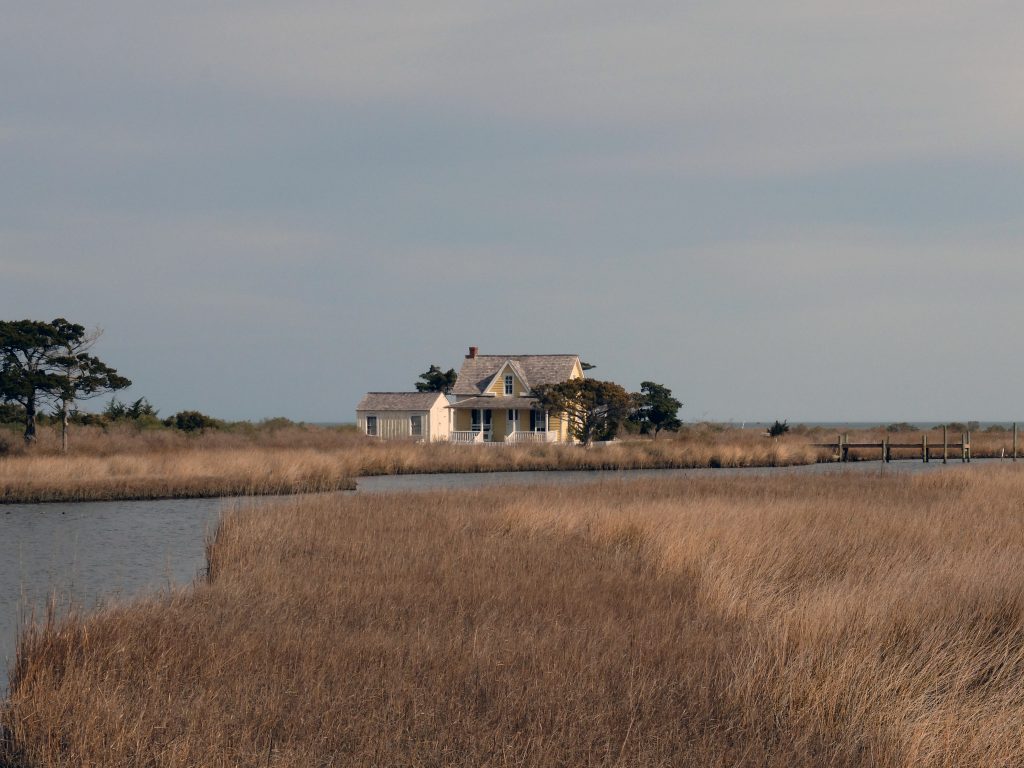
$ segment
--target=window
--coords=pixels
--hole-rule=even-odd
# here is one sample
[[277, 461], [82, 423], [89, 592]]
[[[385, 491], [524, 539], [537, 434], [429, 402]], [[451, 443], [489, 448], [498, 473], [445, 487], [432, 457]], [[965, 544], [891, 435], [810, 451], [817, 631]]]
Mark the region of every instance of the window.
[[423, 435], [423, 427], [422, 414], [410, 415], [410, 431], [412, 436], [418, 437]]
[[509, 396], [513, 394], [513, 381], [514, 383], [513, 375], [509, 374], [504, 377], [504, 395]]
[[366, 434], [370, 436], [377, 436], [378, 432], [377, 415], [366, 416]]
[[507, 415], [507, 421], [512, 424], [518, 422], [518, 409], [509, 409]]
[[531, 431], [540, 432], [547, 432], [547, 418], [545, 413], [541, 411], [531, 410]]
[[473, 432], [483, 432], [489, 434], [492, 428], [492, 409], [473, 409], [471, 412], [471, 428]]

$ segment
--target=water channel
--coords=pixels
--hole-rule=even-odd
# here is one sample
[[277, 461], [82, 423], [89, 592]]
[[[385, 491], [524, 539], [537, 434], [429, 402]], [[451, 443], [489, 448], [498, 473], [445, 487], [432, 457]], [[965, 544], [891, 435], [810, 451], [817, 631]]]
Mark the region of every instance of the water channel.
[[[103, 600], [117, 599], [191, 583], [205, 567], [204, 543], [223, 509], [239, 502], [236, 498], [180, 500], [0, 505], [0, 699], [6, 694], [9, 664], [14, 654], [18, 628], [33, 610], [40, 616], [53, 595], [63, 610], [70, 604], [89, 610]], [[580, 483], [622, 478], [719, 476], [823, 473], [841, 471], [885, 473], [930, 471], [942, 468], [942, 463], [905, 462], [884, 465], [874, 461], [840, 465], [826, 464], [786, 468], [527, 472], [380, 476], [361, 478], [354, 493], [459, 489], [511, 485]], [[275, 503], [276, 499], [264, 497], [258, 503]]]

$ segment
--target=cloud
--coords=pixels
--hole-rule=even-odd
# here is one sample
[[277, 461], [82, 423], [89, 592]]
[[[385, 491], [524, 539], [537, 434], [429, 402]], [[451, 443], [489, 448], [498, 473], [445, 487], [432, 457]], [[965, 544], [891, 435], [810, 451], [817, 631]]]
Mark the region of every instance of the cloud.
[[[489, 4], [460, 0], [330, 3], [326, 1], [144, 4], [119, 0], [72, 6], [43, 0], [7, 9], [0, 33], [0, 69], [5, 73], [4, 114], [0, 121], [0, 302], [9, 316], [66, 316], [107, 327], [106, 346], [164, 410], [189, 406], [233, 415], [351, 416], [348, 408], [365, 388], [405, 386], [431, 362], [456, 365], [464, 346], [580, 351], [612, 378], [643, 374], [686, 385], [686, 401], [699, 411], [767, 416], [788, 396], [791, 416], [878, 406], [860, 389], [881, 368], [911, 363], [939, 375], [953, 356], [982, 363], [978, 338], [1009, 346], [1021, 277], [1024, 105], [1015, 96], [1024, 77], [1024, 55], [1016, 39], [1024, 8], [992, 2], [880, 2], [584, 2]], [[833, 379], [841, 372], [859, 385], [839, 391]], [[303, 397], [280, 407], [301, 376]], [[202, 378], [180, 374], [183, 364], [214, 373]], [[290, 368], [268, 365], [268, 356], [288, 358]], [[900, 403], [916, 403], [910, 386]]]
[[1024, 18], [1023, 11], [963, 2], [893, 4], [885, 3], [751, 3], [735, 0], [703, 6], [654, 3], [633, 5], [628, 12], [613, 3], [521, 3], [501, 11], [474, 3], [433, 3], [428, 13], [417, 3], [279, 6], [238, 14], [214, 12], [192, 31], [187, 60], [232, 87], [333, 101], [343, 104], [399, 103], [495, 115], [522, 123], [598, 126], [659, 139], [661, 162], [687, 169], [772, 172], [837, 167], [952, 151], [1002, 154], [1021, 159], [1019, 136], [1024, 128], [1024, 110], [1012, 96], [1024, 76], [1024, 59], [1013, 31]]
[[[175, 5], [157, 8], [118, 1], [90, 6], [90, 13], [47, 14], [43, 3], [15, 11], [7, 32], [8, 59], [32, 61], [25, 83], [35, 88], [60, 79], [79, 83], [101, 108], [114, 88], [123, 87], [144, 102], [143, 89], [234, 94], [291, 105], [313, 102], [350, 110], [401, 106], [406, 111], [500, 118], [522, 126], [557, 126], [631, 136], [626, 146], [593, 161], [706, 172], [755, 173], [803, 172], [954, 152], [1022, 159], [1019, 137], [1024, 130], [1024, 108], [1014, 96], [1024, 78], [1024, 58], [1014, 32], [1024, 21], [1024, 10], [998, 3], [946, 2], [758, 3], [736, 0], [701, 5], [653, 2], [633, 4], [525, 2], [500, 6], [453, 0], [432, 3], [312, 2]], [[37, 49], [44, 29], [49, 42], [43, 54]]]

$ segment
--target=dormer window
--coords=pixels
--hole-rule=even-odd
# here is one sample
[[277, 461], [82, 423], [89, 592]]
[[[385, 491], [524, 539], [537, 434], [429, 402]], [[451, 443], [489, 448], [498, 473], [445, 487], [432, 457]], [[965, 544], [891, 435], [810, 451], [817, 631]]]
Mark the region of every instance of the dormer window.
[[514, 383], [513, 375], [507, 374], [504, 378], [504, 394], [507, 396], [511, 396], [513, 393], [513, 381]]

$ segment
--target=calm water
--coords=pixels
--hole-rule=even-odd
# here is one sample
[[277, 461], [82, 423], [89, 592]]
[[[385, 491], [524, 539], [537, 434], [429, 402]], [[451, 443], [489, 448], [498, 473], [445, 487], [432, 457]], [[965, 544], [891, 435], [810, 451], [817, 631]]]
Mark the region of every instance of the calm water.
[[82, 607], [92, 607], [101, 599], [132, 595], [174, 584], [189, 584], [205, 565], [204, 537], [227, 502], [217, 499], [132, 502], [113, 502], [0, 506], [0, 693], [6, 691], [8, 664], [14, 653], [18, 623], [31, 609], [43, 610], [51, 593], [66, 607], [69, 600]]
[[[41, 611], [52, 593], [64, 607], [70, 602], [88, 609], [102, 600], [120, 598], [192, 582], [205, 566], [204, 542], [222, 510], [239, 502], [230, 499], [184, 500], [27, 505], [0, 505], [0, 697], [6, 691], [8, 664], [14, 653], [19, 622], [32, 610]], [[877, 462], [863, 462], [839, 466], [831, 464], [789, 468], [610, 471], [532, 472], [387, 476], [359, 479], [358, 492], [435, 490], [546, 483], [578, 483], [619, 478], [750, 475], [850, 471], [879, 473], [933, 471], [942, 467], [941, 463], [900, 462], [884, 466]], [[259, 503], [274, 503], [275, 499], [262, 499]]]

